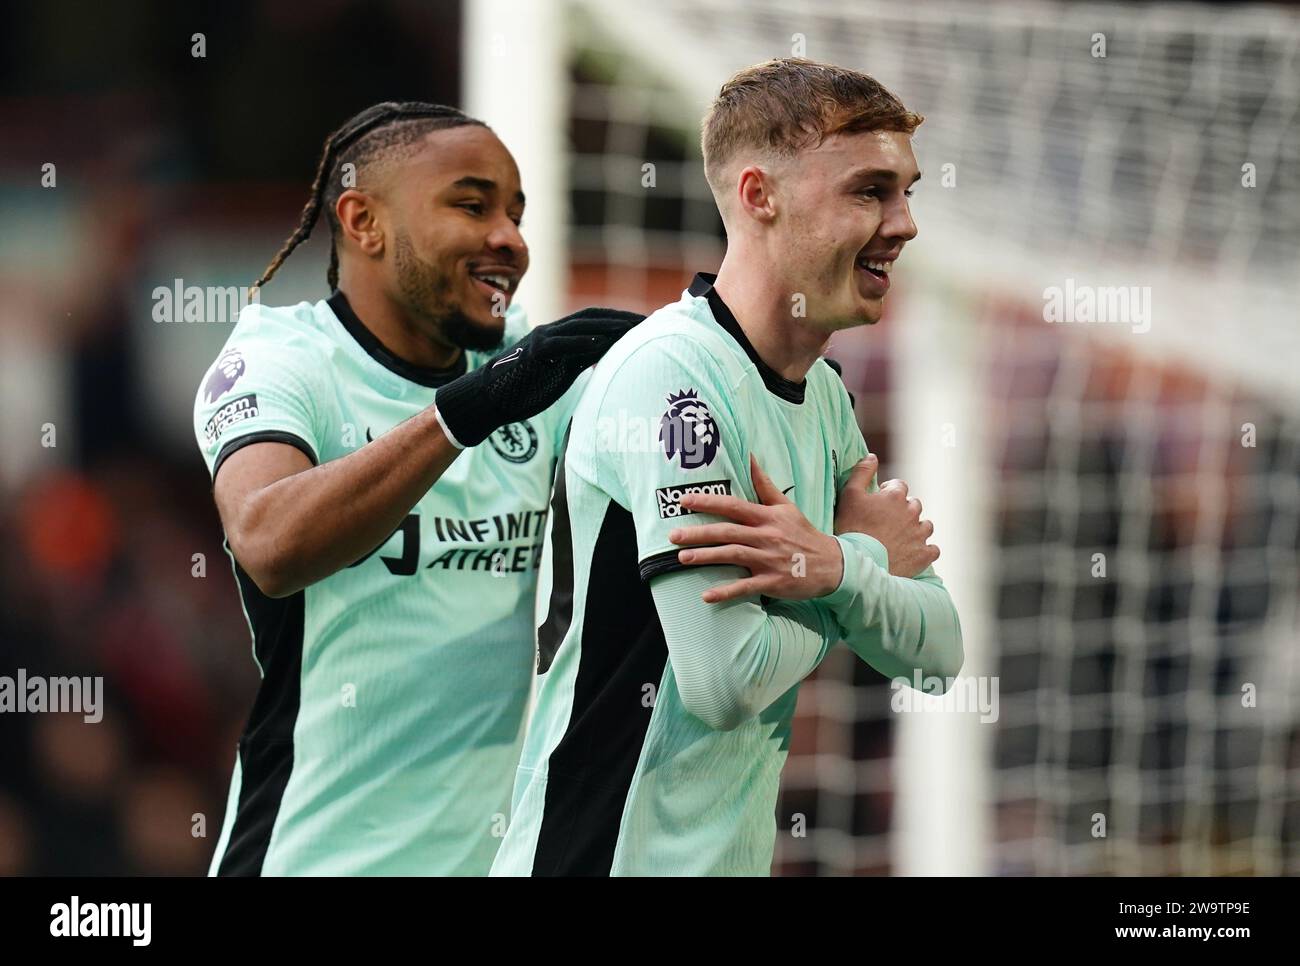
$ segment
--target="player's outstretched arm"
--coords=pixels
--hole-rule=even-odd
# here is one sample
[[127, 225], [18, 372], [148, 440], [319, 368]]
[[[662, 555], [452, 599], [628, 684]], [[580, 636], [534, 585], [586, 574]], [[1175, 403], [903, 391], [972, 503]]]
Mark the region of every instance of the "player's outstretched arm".
[[220, 465], [214, 485], [216, 503], [234, 556], [260, 589], [270, 597], [285, 597], [352, 564], [388, 539], [414, 505], [457, 457], [462, 446], [479, 444], [499, 426], [533, 416], [557, 402], [578, 376], [643, 316], [610, 309], [587, 309], [554, 323], [540, 326], [492, 361], [437, 390], [436, 404], [348, 456], [317, 466], [295, 446], [277, 442], [258, 442], [236, 450]]
[[578, 311], [555, 322], [538, 326], [508, 349], [483, 366], [451, 382], [438, 391], [436, 403], [445, 432], [458, 447], [478, 445], [500, 426], [532, 417], [554, 404], [569, 388], [582, 371], [597, 361], [615, 341], [645, 319], [644, 315], [609, 308], [593, 307]]
[[214, 497], [233, 556], [261, 591], [271, 597], [286, 597], [352, 564], [389, 538], [409, 511], [461, 452], [445, 435], [433, 406], [348, 456], [316, 466], [297, 447], [279, 442], [259, 442], [239, 449], [221, 464], [214, 485]]

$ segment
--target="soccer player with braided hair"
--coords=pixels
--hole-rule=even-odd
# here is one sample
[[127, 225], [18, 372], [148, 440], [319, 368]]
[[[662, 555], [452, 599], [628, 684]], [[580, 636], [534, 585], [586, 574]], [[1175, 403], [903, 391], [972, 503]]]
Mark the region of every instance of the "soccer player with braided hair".
[[262, 681], [239, 747], [225, 818], [212, 865], [213, 874], [485, 874], [503, 833], [534, 661], [533, 611], [552, 476], [584, 370], [642, 316], [593, 308], [531, 331], [512, 297], [528, 265], [519, 171], [509, 151], [486, 125], [448, 106], [388, 102], [361, 111], [328, 137], [299, 224], [256, 283], [260, 289], [324, 216], [332, 236], [327, 299], [283, 307], [247, 307], [195, 398], [195, 432], [208, 466]]

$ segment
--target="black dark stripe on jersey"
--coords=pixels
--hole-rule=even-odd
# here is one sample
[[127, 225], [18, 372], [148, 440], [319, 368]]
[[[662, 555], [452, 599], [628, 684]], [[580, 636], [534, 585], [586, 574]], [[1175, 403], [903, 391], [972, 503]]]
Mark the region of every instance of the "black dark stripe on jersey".
[[706, 273], [697, 273], [688, 290], [689, 294], [695, 297], [703, 296], [707, 299], [712, 313], [718, 324], [734, 338], [757, 368], [766, 388], [775, 395], [789, 402], [802, 404], [805, 398], [806, 380], [797, 382], [785, 378], [763, 361], [737, 321], [734, 315], [713, 286], [717, 275]]
[[305, 600], [304, 591], [277, 600], [264, 595], [236, 560], [234, 567], [238, 585], [253, 633], [255, 653], [263, 674], [254, 705], [239, 745], [241, 783], [234, 824], [217, 872], [223, 876], [255, 876], [261, 873], [273, 829], [294, 762], [293, 734], [299, 710]]
[[550, 544], [552, 557], [551, 561], [552, 587], [547, 615], [538, 632], [537, 674], [543, 674], [549, 669], [555, 654], [568, 631], [572, 620], [574, 577], [572, 538], [565, 480], [565, 467], [570, 425], [565, 433], [555, 471], [551, 508], [552, 527]]
[[639, 566], [640, 579], [647, 582], [654, 577], [667, 573], [688, 569], [693, 566], [681, 563], [678, 559], [679, 549], [673, 549], [651, 555], [640, 561]]
[[629, 512], [610, 500], [593, 551], [584, 609], [579, 661], [569, 722], [564, 735], [549, 758], [543, 815], [532, 870], [534, 875], [609, 875], [625, 803], [653, 710], [646, 700], [646, 685], [659, 687], [669, 655], [649, 586], [638, 578], [635, 529]]
[[[638, 566], [641, 580], [648, 582], [653, 578], [662, 574], [712, 565], [699, 563], [683, 564], [678, 559], [679, 552], [687, 547], [681, 547], [650, 555], [640, 561]], [[695, 548], [725, 546], [722, 544], [698, 544]]]
[[467, 369], [467, 353], [462, 351], [456, 364], [444, 369], [415, 365], [393, 354], [358, 317], [342, 291], [335, 291], [327, 301], [328, 306], [358, 344], [374, 359], [390, 371], [408, 380], [427, 387], [439, 387], [466, 373]]
[[221, 448], [214, 462], [212, 478], [215, 482], [217, 473], [226, 459], [235, 452], [253, 443], [270, 442], [282, 443], [293, 446], [303, 452], [310, 460], [315, 467], [319, 462], [313, 448], [304, 440], [294, 434], [282, 431], [262, 431], [248, 434], [229, 441]]

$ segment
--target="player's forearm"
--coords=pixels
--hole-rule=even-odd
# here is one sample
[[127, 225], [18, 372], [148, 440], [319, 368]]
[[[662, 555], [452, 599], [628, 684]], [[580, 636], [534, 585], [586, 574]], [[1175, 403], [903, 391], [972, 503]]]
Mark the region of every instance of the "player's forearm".
[[708, 567], [682, 571], [655, 578], [652, 591], [671, 657], [678, 690], [686, 709], [715, 730], [732, 730], [759, 713], [815, 669], [838, 633], [832, 622], [809, 602], [774, 601], [766, 610], [751, 599], [712, 605], [701, 603], [702, 590], [745, 573], [738, 567]]
[[818, 601], [832, 613], [847, 644], [861, 657], [888, 678], [904, 677], [912, 682], [914, 673], [943, 680], [943, 691], [960, 670], [965, 658], [958, 614], [942, 581], [931, 569], [913, 579], [890, 575], [880, 544], [862, 534], [844, 534], [837, 538], [844, 553], [845, 573], [839, 589]]
[[412, 508], [462, 451], [447, 439], [431, 406], [352, 454], [279, 480], [248, 495], [231, 538], [236, 557], [263, 591], [273, 597], [288, 596], [354, 563], [387, 540]]

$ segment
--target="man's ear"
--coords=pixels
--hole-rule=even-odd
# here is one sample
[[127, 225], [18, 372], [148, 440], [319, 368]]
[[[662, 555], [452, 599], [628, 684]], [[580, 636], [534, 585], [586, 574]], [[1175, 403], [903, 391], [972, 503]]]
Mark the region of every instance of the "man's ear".
[[385, 244], [384, 229], [379, 217], [378, 199], [357, 189], [348, 189], [341, 194], [335, 206], [335, 212], [342, 234], [365, 255], [373, 257], [382, 255]]
[[748, 165], [739, 172], [737, 184], [737, 206], [740, 214], [766, 222], [773, 220], [777, 211], [776, 200], [773, 193], [773, 183], [771, 173], [757, 165]]

